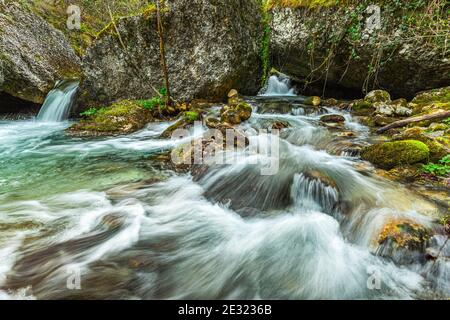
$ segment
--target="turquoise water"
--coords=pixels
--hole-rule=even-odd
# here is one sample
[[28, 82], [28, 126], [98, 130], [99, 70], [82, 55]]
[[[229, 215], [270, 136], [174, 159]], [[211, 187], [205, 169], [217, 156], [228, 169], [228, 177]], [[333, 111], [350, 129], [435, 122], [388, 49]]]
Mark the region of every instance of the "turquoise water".
[[[419, 261], [405, 266], [377, 256], [374, 241], [385, 223], [391, 219], [408, 219], [433, 229], [439, 211], [434, 205], [397, 184], [375, 177], [373, 168], [348, 154], [347, 150], [365, 144], [370, 137], [368, 130], [343, 112], [347, 120], [343, 128], [327, 128], [318, 122], [321, 113], [338, 112], [330, 109], [308, 114], [297, 104], [287, 113], [262, 113], [264, 100], [252, 101], [256, 111], [251, 120], [241, 126], [251, 141], [260, 141], [257, 130], [276, 120], [287, 121], [291, 127], [281, 133], [279, 172], [272, 176], [261, 176], [259, 164], [248, 161], [252, 157], [265, 158], [264, 154], [247, 154], [237, 163], [226, 166], [211, 166], [201, 177], [173, 173], [152, 157], [190, 140], [174, 141], [158, 137], [171, 123], [155, 123], [136, 133], [127, 136], [89, 139], [68, 137], [64, 131], [71, 122], [45, 123], [34, 121], [0, 121], [0, 298], [59, 299], [71, 298], [128, 299], [191, 298], [222, 299], [230, 298], [349, 299], [402, 299], [441, 298], [449, 295], [450, 267], [446, 259], [434, 264]], [[374, 269], [379, 271], [380, 288], [374, 289], [367, 285]], [[352, 131], [354, 135], [350, 142], [339, 135], [344, 131]], [[335, 182], [329, 185], [323, 184], [327, 178]]]

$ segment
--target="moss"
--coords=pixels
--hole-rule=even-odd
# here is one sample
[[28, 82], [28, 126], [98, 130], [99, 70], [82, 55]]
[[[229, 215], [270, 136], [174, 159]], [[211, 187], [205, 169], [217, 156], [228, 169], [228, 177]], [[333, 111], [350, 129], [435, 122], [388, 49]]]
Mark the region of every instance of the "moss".
[[364, 100], [369, 103], [373, 104], [374, 103], [381, 103], [379, 102], [385, 103], [389, 103], [391, 102], [391, 98], [390, 94], [386, 91], [382, 90], [376, 90], [369, 92], [366, 96]]
[[184, 119], [189, 122], [193, 122], [199, 120], [200, 120], [200, 114], [198, 112], [194, 111], [188, 111], [184, 113], [183, 116]]
[[395, 220], [388, 223], [383, 229], [379, 237], [378, 242], [380, 244], [382, 244], [389, 240], [393, 241], [396, 247], [414, 249], [420, 249], [425, 242], [430, 238], [430, 232], [426, 228], [411, 221], [405, 220]]
[[422, 143], [426, 144], [430, 152], [430, 161], [438, 161], [443, 157], [448, 154], [447, 148], [437, 139], [432, 138], [426, 135], [422, 129], [418, 127], [414, 127], [406, 130], [400, 135], [398, 139], [410, 139], [422, 142]]
[[115, 103], [108, 107], [96, 108], [95, 113], [93, 108], [89, 108], [89, 112], [84, 113], [86, 118], [68, 129], [68, 132], [74, 135], [81, 135], [85, 136], [94, 135], [108, 135], [129, 133], [143, 128], [145, 124], [152, 120], [152, 116], [151, 112], [140, 105], [138, 101], [128, 100], [124, 100]]
[[384, 169], [388, 170], [401, 165], [412, 164], [429, 161], [430, 151], [425, 143], [415, 140], [402, 140], [404, 141], [387, 142], [368, 147], [362, 150], [362, 158]]
[[356, 112], [358, 112], [367, 110], [371, 110], [372, 108], [372, 104], [364, 100], [356, 100], [352, 105], [352, 110]]
[[268, 10], [275, 8], [294, 8], [305, 7], [309, 8], [326, 7], [334, 6], [338, 4], [338, 1], [334, 0], [268, 0], [265, 6]]

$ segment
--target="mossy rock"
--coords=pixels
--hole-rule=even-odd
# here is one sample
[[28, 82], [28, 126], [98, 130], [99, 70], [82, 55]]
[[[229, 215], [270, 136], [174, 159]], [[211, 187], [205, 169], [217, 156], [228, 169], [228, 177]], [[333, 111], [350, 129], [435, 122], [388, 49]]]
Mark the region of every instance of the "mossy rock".
[[364, 99], [364, 101], [365, 101], [372, 104], [375, 103], [391, 103], [391, 98], [390, 94], [386, 91], [382, 90], [374, 90], [370, 92], [369, 92]]
[[161, 134], [161, 138], [171, 138], [173, 134], [176, 130], [188, 129], [193, 125], [195, 121], [199, 121], [203, 118], [201, 112], [195, 111], [187, 111], [182, 114], [180, 119], [174, 124], [168, 128]]
[[409, 106], [413, 108], [415, 114], [427, 113], [434, 112], [438, 109], [441, 110], [450, 110], [450, 87], [445, 87], [419, 93], [411, 102]]
[[145, 127], [145, 125], [153, 120], [152, 112], [141, 105], [139, 101], [129, 100], [123, 100], [115, 103], [110, 106], [96, 109], [91, 109], [93, 114], [86, 116], [86, 119], [85, 119], [67, 129], [67, 133], [76, 136], [102, 136], [126, 134], [132, 133]]
[[245, 102], [242, 102], [235, 106], [229, 105], [228, 105], [222, 108], [221, 113], [221, 121], [232, 125], [236, 125], [248, 120], [251, 117], [252, 113], [252, 108], [249, 104]]
[[402, 141], [387, 142], [374, 145], [363, 149], [361, 155], [364, 160], [368, 161], [381, 168], [388, 170], [401, 165], [413, 164], [428, 161], [430, 156], [430, 150], [425, 143], [415, 140], [406, 140]]
[[357, 113], [363, 113], [372, 112], [373, 110], [373, 104], [369, 102], [361, 99], [353, 102], [350, 105], [351, 110]]
[[448, 154], [449, 152], [448, 148], [445, 144], [441, 143], [438, 139], [427, 136], [424, 130], [418, 127], [414, 127], [406, 130], [398, 136], [394, 136], [394, 139], [399, 140], [411, 139], [422, 142], [427, 146], [430, 152], [430, 161], [438, 161]]
[[320, 106], [322, 102], [320, 97], [316, 96], [312, 96], [307, 98], [306, 98], [303, 103], [306, 105], [318, 107], [316, 106]]

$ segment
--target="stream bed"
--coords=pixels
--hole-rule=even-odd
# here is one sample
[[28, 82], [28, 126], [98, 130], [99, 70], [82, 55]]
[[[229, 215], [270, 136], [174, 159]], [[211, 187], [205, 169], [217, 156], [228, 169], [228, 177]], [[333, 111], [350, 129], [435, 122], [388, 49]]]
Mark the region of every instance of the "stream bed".
[[[358, 158], [358, 150], [372, 139], [368, 129], [344, 112], [327, 108], [313, 110], [302, 105], [299, 97], [249, 97], [254, 110], [252, 118], [240, 126], [251, 141], [261, 139], [258, 131], [277, 121], [289, 124], [282, 130], [279, 143], [279, 170], [274, 175], [261, 175], [261, 164], [248, 160], [255, 156], [264, 159], [265, 154], [255, 154], [243, 157], [234, 164], [212, 166], [199, 177], [172, 172], [154, 157], [191, 139], [178, 141], [158, 138], [172, 123], [151, 123], [143, 130], [127, 136], [103, 138], [73, 138], [64, 134], [71, 122], [0, 121], [0, 298], [5, 299], [426, 299], [446, 299], [450, 294], [450, 262], [444, 257], [450, 255], [448, 245], [438, 261], [423, 261], [407, 255], [393, 259], [381, 254], [377, 239], [385, 224], [392, 219], [413, 221], [430, 229], [437, 228], [436, 221], [440, 214], [436, 205], [399, 184], [378, 177], [373, 167]], [[322, 115], [338, 113], [347, 119], [342, 126], [325, 125], [319, 121]], [[431, 249], [439, 249], [445, 238], [436, 234], [430, 243]], [[191, 138], [199, 136], [201, 132], [193, 130]]]

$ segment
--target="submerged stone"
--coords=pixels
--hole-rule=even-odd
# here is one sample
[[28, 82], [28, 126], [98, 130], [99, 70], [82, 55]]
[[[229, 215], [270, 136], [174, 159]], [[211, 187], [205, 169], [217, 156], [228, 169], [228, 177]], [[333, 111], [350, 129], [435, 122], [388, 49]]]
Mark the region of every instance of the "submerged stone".
[[337, 115], [335, 114], [333, 115], [326, 115], [321, 117], [320, 120], [321, 121], [327, 123], [341, 123], [346, 121], [345, 117], [341, 115]]

